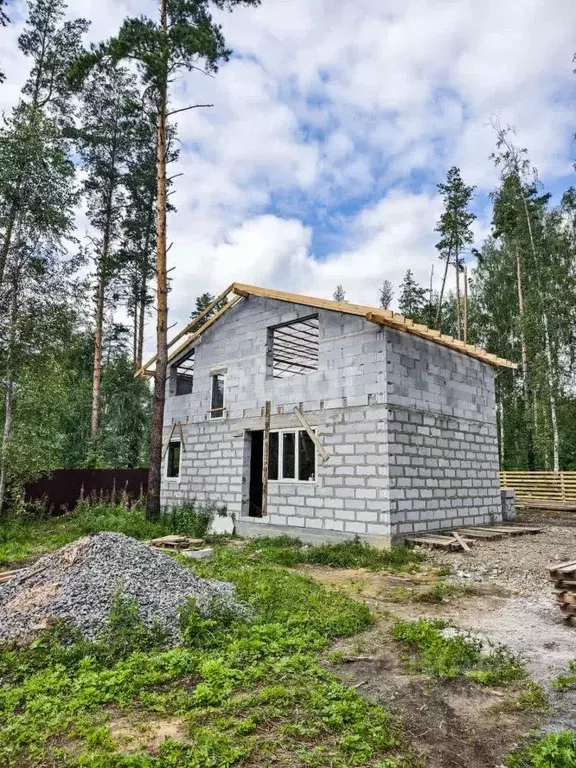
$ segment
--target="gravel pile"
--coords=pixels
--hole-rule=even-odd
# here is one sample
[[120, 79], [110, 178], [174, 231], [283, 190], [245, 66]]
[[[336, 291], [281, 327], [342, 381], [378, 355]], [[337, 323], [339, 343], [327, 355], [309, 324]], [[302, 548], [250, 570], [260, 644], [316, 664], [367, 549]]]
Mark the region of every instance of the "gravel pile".
[[208, 617], [213, 598], [218, 597], [241, 615], [248, 616], [248, 608], [234, 598], [234, 587], [230, 583], [200, 579], [169, 556], [122, 534], [102, 533], [80, 540], [42, 558], [0, 588], [0, 641], [29, 641], [42, 629], [51, 626], [59, 619], [68, 620], [88, 639], [93, 640], [105, 627], [115, 597], [118, 593], [137, 600], [141, 621], [150, 626], [155, 618], [177, 639], [179, 630], [178, 609], [190, 597], [195, 598], [200, 611]]

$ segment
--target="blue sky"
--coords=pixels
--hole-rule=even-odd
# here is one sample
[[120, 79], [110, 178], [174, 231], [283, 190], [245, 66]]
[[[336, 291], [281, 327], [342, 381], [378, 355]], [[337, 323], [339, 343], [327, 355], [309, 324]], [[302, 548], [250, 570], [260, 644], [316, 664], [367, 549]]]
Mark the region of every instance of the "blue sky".
[[[224, 32], [236, 55], [213, 79], [194, 73], [182, 77], [174, 91], [174, 106], [210, 102], [214, 109], [190, 111], [178, 117], [182, 150], [174, 199], [178, 211], [170, 219], [172, 274], [171, 323], [184, 322], [198, 293], [217, 290], [234, 280], [327, 296], [341, 283], [352, 301], [375, 303], [378, 285], [386, 277], [397, 286], [408, 267], [427, 285], [432, 264], [436, 261], [434, 226], [442, 207], [435, 187], [452, 164], [459, 165], [466, 182], [477, 186], [477, 246], [490, 229], [487, 197], [497, 178], [489, 158], [495, 135], [487, 124], [492, 116], [518, 127], [518, 144], [527, 147], [546, 187], [557, 195], [572, 182], [576, 104], [572, 56], [576, 51], [576, 2], [570, 0], [314, 0], [263, 0], [260, 9], [244, 9], [222, 17]], [[73, 0], [73, 13], [92, 19], [91, 39], [97, 40], [114, 33], [125, 14], [154, 13], [155, 0]], [[9, 79], [0, 89], [3, 109], [15, 101], [25, 68], [14, 45], [18, 26], [2, 30], [2, 65]], [[85, 220], [79, 212], [79, 235], [85, 236]]]

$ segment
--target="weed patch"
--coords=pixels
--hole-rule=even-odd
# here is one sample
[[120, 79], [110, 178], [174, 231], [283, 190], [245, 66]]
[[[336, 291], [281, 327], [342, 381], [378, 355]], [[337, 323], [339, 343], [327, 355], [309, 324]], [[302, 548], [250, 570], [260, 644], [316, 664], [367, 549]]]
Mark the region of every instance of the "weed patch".
[[566, 690], [571, 690], [576, 688], [576, 660], [569, 662], [569, 670], [567, 674], [562, 674], [557, 677], [553, 683], [553, 686], [559, 690], [565, 691]]
[[392, 628], [392, 634], [395, 640], [404, 644], [414, 655], [407, 659], [407, 664], [415, 670], [443, 678], [452, 678], [463, 676], [485, 685], [504, 685], [524, 677], [525, 673], [520, 660], [503, 646], [498, 645], [487, 648], [477, 637], [455, 631], [449, 634], [442, 631], [453, 629], [448, 622], [437, 620], [422, 619], [415, 621], [397, 621]]
[[576, 731], [563, 731], [561, 732], [548, 734], [543, 738], [513, 752], [507, 757], [506, 764], [507, 768], [576, 768]]
[[304, 546], [300, 540], [286, 536], [255, 539], [247, 545], [250, 552], [257, 555], [264, 562], [293, 567], [302, 564], [320, 565], [338, 568], [365, 568], [371, 570], [406, 571], [412, 570], [425, 558], [422, 554], [403, 546], [395, 547], [388, 550], [375, 549], [357, 539], [334, 544], [325, 544], [318, 546]]

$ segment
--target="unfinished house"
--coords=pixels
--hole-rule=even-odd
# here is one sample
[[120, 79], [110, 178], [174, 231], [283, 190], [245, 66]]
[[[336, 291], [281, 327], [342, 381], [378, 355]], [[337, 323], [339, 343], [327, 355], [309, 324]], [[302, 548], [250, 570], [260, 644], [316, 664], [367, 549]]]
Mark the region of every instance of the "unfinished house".
[[[234, 283], [171, 342], [165, 414], [162, 502], [166, 507], [189, 500], [223, 503], [236, 518], [236, 530], [241, 536], [287, 534], [315, 542], [358, 536], [379, 547], [416, 532], [488, 523], [501, 518], [494, 382], [495, 368], [514, 364], [386, 310], [287, 293]], [[141, 371], [150, 375], [152, 362]]]

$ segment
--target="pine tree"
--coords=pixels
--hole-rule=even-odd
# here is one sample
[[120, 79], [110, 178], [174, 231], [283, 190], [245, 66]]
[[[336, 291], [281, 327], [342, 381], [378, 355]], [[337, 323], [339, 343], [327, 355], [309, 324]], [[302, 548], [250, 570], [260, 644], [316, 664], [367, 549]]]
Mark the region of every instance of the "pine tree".
[[391, 303], [394, 295], [394, 292], [392, 284], [389, 280], [385, 279], [380, 287], [379, 296], [379, 306], [385, 309], [389, 309]]
[[182, 111], [206, 105], [192, 105], [182, 109], [170, 110], [170, 92], [172, 83], [179, 72], [199, 69], [199, 61], [206, 73], [217, 72], [219, 62], [227, 60], [231, 54], [225, 43], [221, 28], [213, 19], [210, 10], [212, 6], [217, 9], [232, 10], [239, 5], [256, 6], [260, 0], [162, 0], [158, 0], [159, 20], [143, 16], [125, 20], [117, 36], [95, 49], [78, 64], [77, 75], [106, 58], [117, 61], [128, 59], [136, 62], [140, 70], [143, 84], [152, 93], [156, 103], [157, 133], [157, 218], [156, 275], [157, 328], [154, 399], [150, 440], [149, 485], [146, 508], [148, 519], [157, 519], [160, 514], [160, 496], [163, 426], [168, 350], [167, 328], [168, 306], [167, 252], [167, 163], [169, 155], [168, 136], [170, 118]]
[[339, 302], [344, 303], [348, 300], [346, 298], [346, 293], [341, 284], [338, 284], [334, 292], [333, 296], [333, 300]]
[[419, 285], [415, 279], [412, 272], [409, 268], [406, 272], [400, 287], [399, 308], [402, 315], [417, 322], [422, 322], [422, 318], [426, 305], [426, 299], [427, 293], [426, 289]]
[[102, 343], [108, 290], [111, 284], [127, 267], [123, 251], [119, 248], [122, 232], [121, 224], [124, 216], [126, 197], [124, 184], [136, 138], [136, 128], [141, 107], [133, 76], [119, 66], [101, 66], [93, 70], [84, 87], [81, 128], [75, 134], [86, 176], [85, 187], [88, 203], [88, 218], [94, 234], [90, 237], [96, 269], [95, 312], [95, 334], [91, 423], [91, 436], [95, 440], [98, 432], [103, 347]]
[[460, 287], [460, 273], [463, 267], [462, 252], [464, 247], [474, 242], [471, 226], [476, 216], [468, 210], [475, 188], [466, 186], [462, 180], [460, 170], [456, 167], [451, 167], [447, 174], [446, 183], [436, 185], [444, 200], [444, 210], [435, 229], [440, 235], [440, 239], [436, 245], [441, 259], [445, 261], [445, 267], [436, 316], [436, 326], [440, 330], [442, 318], [442, 303], [450, 264], [454, 264], [456, 279], [457, 325], [457, 337], [461, 339], [462, 333]]

